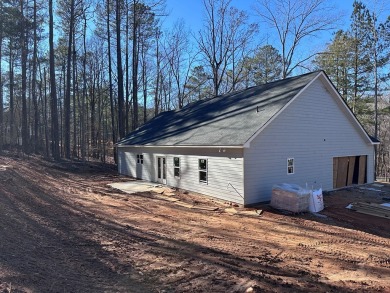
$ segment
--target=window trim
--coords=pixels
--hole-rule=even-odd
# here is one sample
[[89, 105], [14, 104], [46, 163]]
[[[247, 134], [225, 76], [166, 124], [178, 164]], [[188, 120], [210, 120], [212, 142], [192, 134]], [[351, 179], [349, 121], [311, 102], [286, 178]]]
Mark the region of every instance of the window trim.
[[[204, 158], [199, 158], [198, 161], [198, 169], [199, 183], [206, 184], [208, 184], [208, 159]], [[205, 160], [206, 162], [206, 167], [205, 169], [201, 169], [200, 166], [200, 162], [201, 160]], [[206, 180], [201, 180], [200, 174], [202, 173], [200, 172], [205, 173], [206, 177]]]
[[[290, 157], [291, 158], [287, 158], [287, 175], [291, 175], [295, 174], [295, 164], [294, 160], [295, 162], [294, 158]], [[291, 160], [292, 164], [290, 166], [290, 162]], [[292, 172], [290, 172], [290, 167], [292, 170]]]
[[139, 164], [143, 165], [144, 160], [143, 155], [144, 154], [137, 154], [136, 156], [136, 160], [137, 164]]
[[[180, 157], [176, 156], [174, 157], [173, 158], [173, 167], [174, 173], [173, 173], [175, 178], [178, 179], [182, 178], [181, 177], [181, 162]], [[175, 174], [175, 170], [178, 169], [179, 175], [180, 176], [176, 176]], [[175, 161], [176, 157], [178, 160], [178, 166], [176, 166]]]

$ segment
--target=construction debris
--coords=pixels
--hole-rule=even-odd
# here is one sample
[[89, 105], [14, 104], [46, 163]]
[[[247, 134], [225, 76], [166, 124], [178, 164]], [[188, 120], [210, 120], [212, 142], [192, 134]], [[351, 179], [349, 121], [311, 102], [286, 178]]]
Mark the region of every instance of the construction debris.
[[194, 205], [189, 203], [183, 202], [179, 200], [179, 201], [174, 202], [175, 204], [186, 208], [191, 208], [189, 209], [193, 208]]
[[234, 208], [226, 208], [224, 211], [229, 214], [232, 215], [233, 215], [237, 214], [237, 210]]
[[390, 219], [390, 207], [389, 207], [379, 204], [373, 203], [357, 202], [349, 205], [346, 207], [357, 212], [361, 213], [375, 216]]
[[264, 212], [261, 210], [248, 210], [244, 211], [239, 211], [238, 213], [239, 215], [252, 216], [256, 217], [261, 216], [261, 214]]
[[378, 192], [382, 192], [382, 190], [374, 188], [366, 187], [359, 187], [360, 190], [365, 190]]
[[180, 201], [180, 199], [166, 196], [162, 195], [155, 195], [155, 197], [166, 201], [175, 202]]
[[220, 208], [216, 207], [203, 205], [195, 205], [191, 208], [196, 209], [203, 210], [212, 211], [216, 211]]
[[372, 186], [381, 188], [385, 186], [382, 184], [373, 183], [372, 185], [371, 183]]
[[237, 210], [234, 208], [226, 208], [224, 211], [229, 214], [231, 215], [235, 215], [252, 216], [257, 217], [262, 215], [263, 211], [264, 210]]
[[7, 165], [0, 165], [0, 171], [5, 171], [9, 168], [11, 168], [11, 166]]

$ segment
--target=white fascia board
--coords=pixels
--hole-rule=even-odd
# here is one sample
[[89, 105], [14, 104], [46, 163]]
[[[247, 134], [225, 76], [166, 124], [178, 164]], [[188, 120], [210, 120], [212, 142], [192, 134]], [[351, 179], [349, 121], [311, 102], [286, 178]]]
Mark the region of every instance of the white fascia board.
[[282, 113], [291, 103], [317, 79], [323, 72], [321, 72], [315, 77], [303, 88], [285, 105], [279, 110], [279, 112], [272, 116], [256, 133], [252, 135], [244, 145], [244, 148], [249, 148], [250, 146], [251, 141], [259, 135], [264, 129]]

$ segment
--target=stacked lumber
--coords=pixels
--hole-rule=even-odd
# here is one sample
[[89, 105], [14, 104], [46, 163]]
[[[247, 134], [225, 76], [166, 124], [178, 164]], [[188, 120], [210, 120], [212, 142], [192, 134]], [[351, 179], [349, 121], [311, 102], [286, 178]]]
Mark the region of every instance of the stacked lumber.
[[387, 207], [379, 204], [373, 203], [357, 202], [351, 204], [351, 209], [356, 211], [357, 212], [361, 213], [375, 216], [390, 219], [390, 207]]

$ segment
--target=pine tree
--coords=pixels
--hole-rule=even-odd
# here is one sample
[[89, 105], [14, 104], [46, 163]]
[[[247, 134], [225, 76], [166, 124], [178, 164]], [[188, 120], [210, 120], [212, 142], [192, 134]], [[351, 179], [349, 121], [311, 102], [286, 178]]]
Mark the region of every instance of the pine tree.
[[256, 53], [252, 59], [253, 65], [254, 82], [256, 85], [265, 84], [277, 80], [281, 78], [283, 67], [282, 62], [282, 58], [278, 50], [271, 45], [266, 45], [261, 47], [256, 50]]
[[339, 29], [335, 34], [332, 42], [327, 46], [326, 50], [315, 58], [314, 63], [318, 68], [324, 70], [332, 81], [346, 102], [350, 104], [352, 100], [351, 94], [352, 92], [352, 62], [351, 57], [352, 55], [350, 51], [352, 47], [352, 40], [349, 35], [349, 33]]
[[358, 115], [364, 115], [367, 110], [366, 103], [363, 98], [368, 89], [367, 85], [369, 84], [369, 73], [372, 69], [372, 65], [370, 61], [370, 29], [372, 20], [369, 11], [362, 2], [355, 1], [353, 4], [353, 11], [351, 17], [351, 21], [350, 36], [352, 40], [351, 56], [352, 58], [353, 84], [352, 101], [351, 106], [354, 113]]

